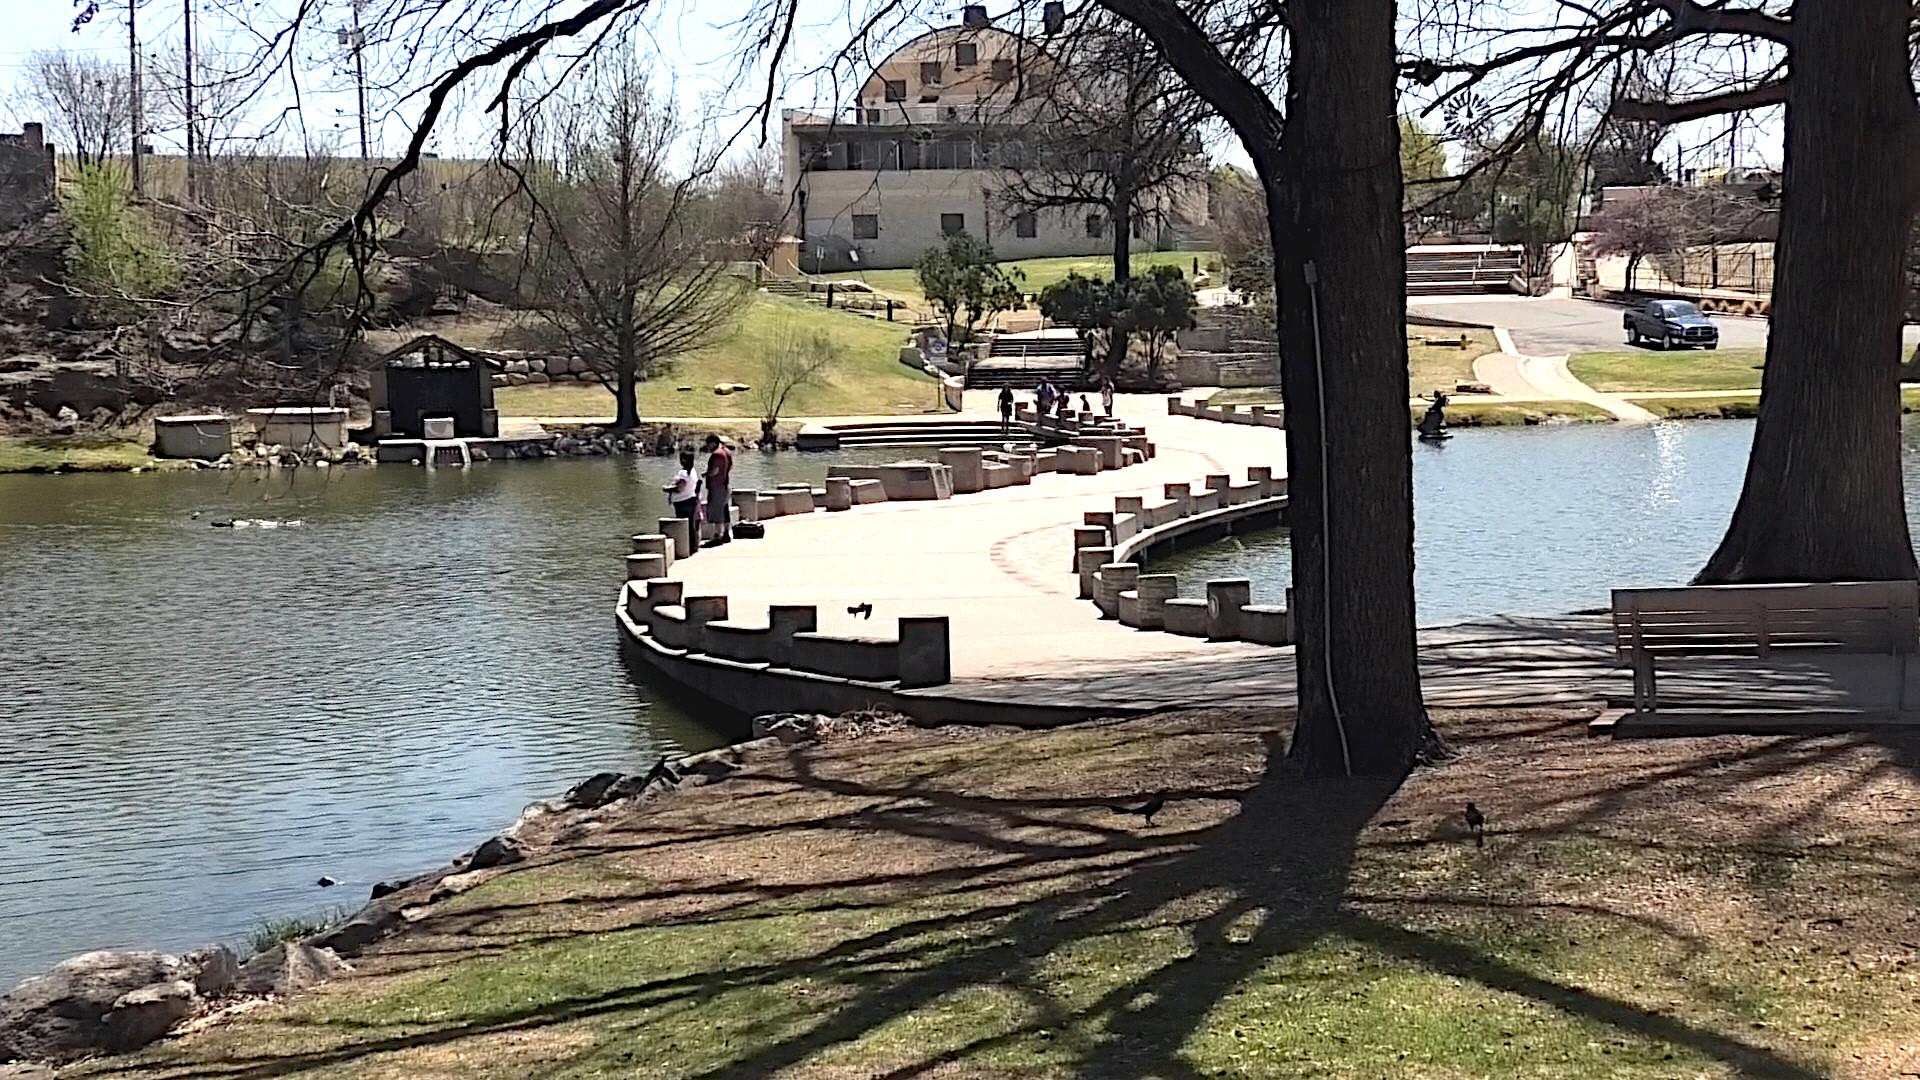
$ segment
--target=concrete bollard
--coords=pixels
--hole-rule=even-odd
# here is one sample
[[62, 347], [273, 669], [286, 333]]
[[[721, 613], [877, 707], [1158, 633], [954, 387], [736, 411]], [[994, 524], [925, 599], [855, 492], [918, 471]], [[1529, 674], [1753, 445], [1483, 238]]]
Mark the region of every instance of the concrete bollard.
[[643, 581], [664, 576], [667, 569], [667, 560], [665, 556], [657, 554], [633, 554], [626, 557], [628, 581]]
[[790, 660], [793, 634], [816, 632], [818, 627], [817, 608], [812, 605], [770, 605], [769, 610], [770, 634], [768, 644], [769, 659], [773, 664], [784, 665]]
[[902, 689], [943, 685], [951, 680], [949, 621], [947, 616], [909, 616], [898, 619], [899, 646], [898, 650], [899, 682]]
[[1249, 482], [1259, 486], [1258, 497], [1263, 499], [1270, 497], [1275, 494], [1272, 482], [1272, 467], [1257, 466], [1247, 469]]
[[1167, 602], [1177, 596], [1177, 574], [1142, 574], [1137, 578], [1135, 588], [1139, 603], [1138, 611], [1139, 627], [1143, 629], [1158, 629], [1164, 626], [1164, 609]]
[[1291, 613], [1278, 606], [1249, 604], [1241, 607], [1238, 638], [1250, 642], [1271, 645], [1284, 645], [1293, 643]]
[[776, 515], [781, 516], [805, 515], [813, 512], [814, 506], [811, 485], [805, 483], [781, 484], [773, 495]]
[[647, 580], [645, 590], [645, 604], [649, 610], [654, 607], [681, 604], [684, 593], [684, 583], [676, 579], [656, 578]]
[[1211, 640], [1232, 640], [1238, 637], [1241, 608], [1251, 601], [1251, 584], [1249, 579], [1226, 579], [1210, 581], [1207, 586], [1207, 637]]
[[693, 538], [690, 519], [674, 517], [658, 519], [658, 532], [672, 539], [674, 558], [685, 559], [693, 553]]
[[666, 568], [670, 568], [675, 559], [673, 540], [664, 534], [637, 534], [631, 538], [632, 553], [638, 555], [658, 555], [663, 558]]
[[688, 597], [682, 603], [686, 613], [686, 648], [690, 651], [703, 651], [704, 626], [708, 622], [725, 620], [728, 616], [728, 601], [726, 595]]
[[1074, 551], [1072, 569], [1076, 572], [1080, 572], [1079, 550], [1090, 548], [1103, 548], [1111, 552], [1109, 545], [1110, 537], [1109, 530], [1104, 526], [1090, 525], [1075, 527], [1073, 542]]
[[1194, 598], [1175, 598], [1167, 601], [1164, 606], [1163, 630], [1184, 636], [1207, 637], [1208, 605], [1206, 601]]
[[1099, 567], [1095, 603], [1104, 619], [1116, 618], [1118, 613], [1118, 596], [1120, 592], [1134, 590], [1139, 576], [1139, 565], [1134, 563], [1109, 563]]
[[1114, 549], [1108, 546], [1077, 548], [1075, 572], [1079, 575], [1080, 588], [1078, 594], [1078, 599], [1093, 599], [1095, 578], [1101, 567], [1112, 560]]
[[828, 477], [826, 481], [826, 509], [830, 511], [842, 511], [851, 509], [853, 502], [852, 479], [847, 477]]
[[1225, 491], [1231, 487], [1231, 477], [1227, 474], [1209, 474], [1204, 478], [1205, 488], [1209, 491]]

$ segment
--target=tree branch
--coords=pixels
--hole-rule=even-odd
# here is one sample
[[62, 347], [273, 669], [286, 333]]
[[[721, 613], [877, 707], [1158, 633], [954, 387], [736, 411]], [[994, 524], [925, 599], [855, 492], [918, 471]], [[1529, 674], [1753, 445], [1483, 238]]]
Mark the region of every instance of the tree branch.
[[1643, 120], [1667, 125], [1786, 103], [1789, 78], [1779, 77], [1746, 89], [1673, 102], [1638, 100], [1624, 100], [1614, 103], [1608, 114], [1616, 119]]

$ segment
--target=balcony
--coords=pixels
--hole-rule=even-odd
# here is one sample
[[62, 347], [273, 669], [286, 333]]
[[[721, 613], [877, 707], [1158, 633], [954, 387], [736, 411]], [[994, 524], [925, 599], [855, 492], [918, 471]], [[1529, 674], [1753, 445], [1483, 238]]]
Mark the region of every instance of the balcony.
[[852, 107], [847, 110], [849, 122], [856, 125], [888, 127], [957, 124], [977, 125], [1019, 123], [1032, 112], [1031, 107], [1022, 109], [1012, 103], [974, 100], [956, 100], [952, 102], [926, 103], [888, 102], [878, 106]]

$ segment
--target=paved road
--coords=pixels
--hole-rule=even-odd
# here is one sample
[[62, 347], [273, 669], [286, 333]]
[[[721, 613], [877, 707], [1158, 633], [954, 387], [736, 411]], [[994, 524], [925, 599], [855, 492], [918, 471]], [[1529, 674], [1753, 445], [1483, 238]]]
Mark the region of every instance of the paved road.
[[[1422, 297], [1411, 302], [1408, 307], [1414, 312], [1499, 326], [1509, 330], [1518, 350], [1532, 356], [1552, 356], [1599, 350], [1620, 350], [1626, 348], [1620, 307], [1585, 300], [1479, 296], [1473, 297]], [[1768, 324], [1766, 319], [1713, 315], [1713, 319], [1720, 328], [1723, 348], [1765, 348]], [[1920, 326], [1908, 325], [1904, 332], [1908, 350], [1920, 342]]]

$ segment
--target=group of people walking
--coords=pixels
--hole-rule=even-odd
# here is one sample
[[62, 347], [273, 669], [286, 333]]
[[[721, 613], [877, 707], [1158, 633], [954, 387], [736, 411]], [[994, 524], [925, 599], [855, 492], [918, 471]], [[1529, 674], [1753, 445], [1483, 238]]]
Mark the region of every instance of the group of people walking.
[[[1044, 377], [1035, 390], [1035, 405], [1039, 416], [1055, 415], [1063, 418], [1069, 410], [1071, 394]], [[1011, 387], [1002, 387], [997, 399], [1003, 438], [1008, 434], [1015, 408], [1015, 397]], [[1104, 415], [1110, 418], [1114, 415], [1115, 390], [1111, 379], [1102, 378], [1099, 390]], [[1087, 393], [1079, 394], [1079, 410], [1084, 413], [1093, 412]]]
[[696, 451], [684, 448], [679, 454], [680, 468], [665, 489], [677, 517], [691, 521], [696, 547], [711, 547], [726, 543], [731, 539], [730, 516], [730, 483], [734, 455], [719, 436], [710, 434], [701, 449], [708, 455], [704, 470], [696, 470]]

